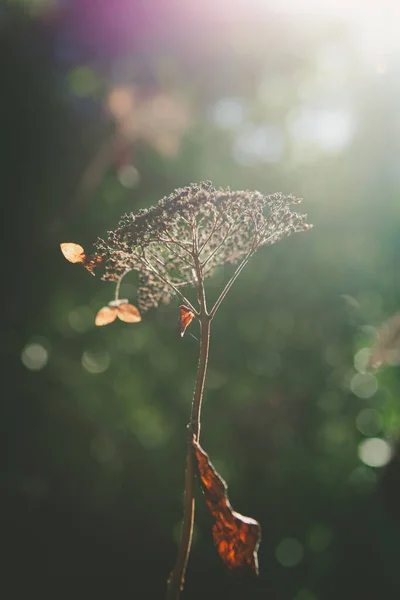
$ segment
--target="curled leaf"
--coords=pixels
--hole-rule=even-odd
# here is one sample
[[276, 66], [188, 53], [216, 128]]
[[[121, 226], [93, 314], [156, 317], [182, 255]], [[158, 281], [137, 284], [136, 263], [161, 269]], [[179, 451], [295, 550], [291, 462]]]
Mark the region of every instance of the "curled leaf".
[[98, 255], [87, 256], [84, 251], [83, 247], [78, 244], [70, 242], [66, 243], [61, 243], [60, 246], [62, 252], [64, 256], [69, 262], [74, 263], [80, 263], [93, 275], [94, 275], [93, 271], [95, 267], [99, 265], [102, 261], [102, 257]]
[[191, 322], [194, 317], [194, 313], [187, 307], [185, 305], [181, 305], [179, 306], [180, 312], [180, 321], [179, 319], [180, 327], [180, 333], [181, 337], [183, 337], [185, 333], [186, 329]]
[[99, 310], [96, 316], [95, 321], [96, 326], [103, 326], [113, 322], [117, 317], [124, 322], [133, 323], [141, 322], [141, 316], [138, 309], [125, 299], [110, 301], [109, 305], [104, 307]]
[[229, 570], [245, 567], [249, 567], [254, 573], [258, 574], [258, 561], [257, 552], [261, 537], [261, 528], [259, 523], [252, 518], [243, 516], [232, 509], [227, 494], [227, 486], [225, 482], [212, 465], [207, 454], [193, 437], [192, 442], [196, 458], [197, 465], [204, 493], [207, 506], [214, 520], [212, 528], [213, 538], [219, 554]]

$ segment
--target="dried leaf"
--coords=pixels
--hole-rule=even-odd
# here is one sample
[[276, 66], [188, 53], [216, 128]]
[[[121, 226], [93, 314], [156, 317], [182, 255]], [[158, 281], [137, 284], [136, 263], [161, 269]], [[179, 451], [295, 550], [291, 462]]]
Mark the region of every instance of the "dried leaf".
[[95, 321], [95, 326], [104, 326], [112, 322], [116, 319], [118, 310], [116, 307], [105, 306], [99, 310], [96, 316]]
[[198, 469], [204, 492], [206, 504], [214, 520], [212, 528], [213, 538], [220, 556], [230, 570], [248, 566], [254, 573], [258, 574], [258, 561], [257, 552], [261, 537], [261, 526], [255, 519], [243, 516], [232, 509], [227, 494], [227, 485], [211, 464], [207, 455], [193, 437], [193, 446], [196, 456]]
[[102, 263], [102, 257], [98, 255], [92, 255], [94, 256], [85, 257], [84, 266], [88, 271], [90, 274], [94, 275], [93, 269]]
[[139, 310], [134, 306], [128, 303], [124, 304], [120, 304], [122, 305], [117, 308], [117, 315], [119, 319], [125, 322], [130, 323], [136, 323], [141, 321], [141, 316]]
[[183, 337], [185, 333], [186, 329], [191, 322], [194, 317], [194, 313], [187, 307], [185, 305], [181, 305], [179, 306], [180, 312], [180, 333], [181, 337]]
[[80, 263], [93, 275], [94, 275], [93, 271], [95, 267], [99, 265], [102, 261], [102, 257], [100, 255], [86, 256], [83, 247], [78, 244], [73, 243], [69, 242], [70, 243], [61, 243], [60, 246], [62, 252], [64, 256], [69, 262], [74, 263]]
[[141, 316], [137, 308], [129, 303], [127, 299], [118, 299], [110, 302], [107, 306], [100, 309], [96, 316], [95, 323], [98, 326], [106, 325], [113, 322], [117, 316], [121, 320], [128, 323], [136, 323], [141, 321]]
[[400, 313], [396, 313], [377, 330], [375, 343], [371, 350], [371, 355], [369, 361], [369, 367], [376, 368], [385, 363], [392, 365], [400, 364]]
[[62, 252], [64, 256], [69, 262], [74, 263], [85, 263], [86, 257], [83, 247], [77, 244], [73, 243], [61, 243], [60, 246]]

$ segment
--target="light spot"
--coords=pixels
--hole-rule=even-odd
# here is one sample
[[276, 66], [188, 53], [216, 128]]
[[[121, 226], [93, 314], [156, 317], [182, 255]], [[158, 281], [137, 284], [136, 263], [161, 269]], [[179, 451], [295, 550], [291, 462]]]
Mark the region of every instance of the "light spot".
[[25, 346], [21, 354], [21, 358], [22, 362], [27, 369], [34, 371], [38, 371], [44, 368], [48, 362], [49, 354], [47, 349], [42, 345], [38, 343], [30, 343]]
[[357, 428], [362, 434], [370, 437], [375, 436], [382, 430], [383, 424], [383, 420], [381, 415], [378, 410], [370, 408], [365, 408], [360, 411], [357, 416], [356, 420], [356, 424]]
[[210, 114], [211, 120], [222, 129], [233, 130], [237, 129], [244, 123], [244, 107], [241, 100], [236, 98], [221, 98], [211, 109]]
[[127, 164], [122, 166], [118, 171], [117, 177], [122, 186], [126, 188], [133, 188], [138, 184], [140, 179], [140, 175], [137, 169], [131, 164]]
[[371, 352], [370, 348], [362, 348], [355, 354], [354, 359], [354, 367], [359, 373], [364, 374], [366, 373], [369, 361], [371, 356]]
[[375, 376], [369, 373], [356, 373], [352, 378], [350, 384], [350, 388], [353, 393], [358, 397], [364, 399], [369, 398], [375, 394], [378, 388], [378, 384], [377, 380]]
[[359, 444], [358, 451], [359, 457], [364, 464], [371, 467], [383, 467], [389, 462], [392, 456], [392, 449], [388, 442], [379, 438], [369, 438], [371, 439], [364, 440]]
[[275, 552], [276, 557], [278, 561], [282, 566], [287, 567], [292, 567], [298, 565], [301, 561], [303, 557], [304, 552], [303, 547], [297, 539], [293, 538], [284, 538], [278, 545]]
[[266, 125], [260, 126], [250, 124], [243, 128], [238, 134], [235, 140], [233, 152], [235, 160], [241, 165], [248, 166], [259, 163], [275, 163], [279, 161], [283, 153], [285, 143], [283, 131], [277, 125]]
[[302, 142], [314, 143], [327, 152], [333, 152], [338, 151], [347, 146], [353, 137], [355, 126], [355, 121], [350, 111], [345, 108], [322, 109], [304, 106], [290, 112], [287, 119], [287, 126], [290, 134], [294, 140]]
[[98, 374], [103, 372], [107, 370], [110, 364], [110, 357], [107, 351], [90, 351], [88, 350], [83, 353], [82, 358], [82, 366], [90, 373], [94, 374]]

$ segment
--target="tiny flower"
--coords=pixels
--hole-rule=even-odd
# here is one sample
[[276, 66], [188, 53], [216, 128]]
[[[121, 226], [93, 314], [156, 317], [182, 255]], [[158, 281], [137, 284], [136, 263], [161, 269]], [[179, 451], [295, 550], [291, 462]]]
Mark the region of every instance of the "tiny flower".
[[117, 317], [121, 320], [128, 323], [136, 323], [141, 321], [141, 316], [138, 309], [136, 307], [129, 303], [127, 299], [119, 299], [110, 302], [108, 305], [100, 309], [97, 314], [95, 320], [95, 326], [103, 326], [113, 322]]

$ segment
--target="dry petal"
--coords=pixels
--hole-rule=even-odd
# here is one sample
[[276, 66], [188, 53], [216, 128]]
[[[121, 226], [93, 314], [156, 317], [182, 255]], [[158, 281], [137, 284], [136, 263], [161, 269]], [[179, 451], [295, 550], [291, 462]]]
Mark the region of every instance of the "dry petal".
[[188, 308], [184, 305], [179, 306], [180, 312], [180, 334], [182, 338], [187, 328], [187, 327], [191, 322], [194, 317], [194, 313]]
[[206, 453], [193, 437], [193, 447], [195, 452], [198, 470], [203, 488], [206, 504], [214, 520], [212, 528], [213, 538], [219, 554], [228, 568], [232, 570], [243, 567], [249, 567], [254, 573], [258, 574], [258, 561], [257, 552], [261, 537], [261, 528], [259, 523], [254, 519], [241, 515], [233, 510], [227, 496], [227, 485], [220, 475], [215, 470]]
[[97, 314], [95, 320], [95, 326], [103, 326], [113, 322], [116, 318], [118, 310], [116, 307], [111, 307], [107, 306], [100, 309]]
[[99, 265], [103, 260], [101, 256], [99, 255], [86, 256], [83, 247], [77, 244], [73, 243], [61, 243], [60, 246], [62, 252], [64, 256], [69, 262], [74, 263], [80, 263], [93, 275], [94, 275], [93, 271], [95, 267]]
[[86, 257], [83, 247], [77, 244], [73, 243], [61, 243], [60, 246], [62, 252], [64, 256], [69, 262], [74, 263], [85, 263]]
[[117, 309], [117, 315], [119, 319], [125, 322], [130, 323], [136, 323], [141, 321], [141, 316], [139, 310], [134, 306], [128, 303], [125, 303], [120, 305]]

